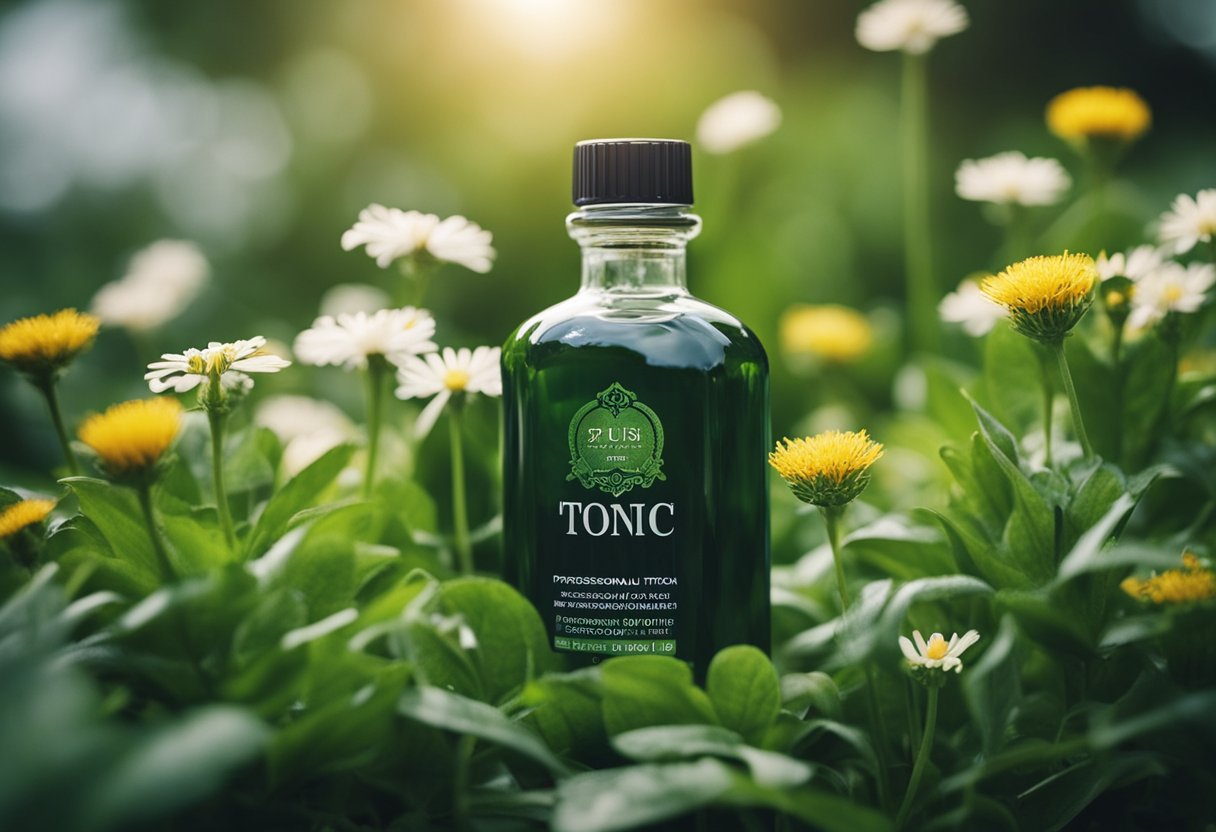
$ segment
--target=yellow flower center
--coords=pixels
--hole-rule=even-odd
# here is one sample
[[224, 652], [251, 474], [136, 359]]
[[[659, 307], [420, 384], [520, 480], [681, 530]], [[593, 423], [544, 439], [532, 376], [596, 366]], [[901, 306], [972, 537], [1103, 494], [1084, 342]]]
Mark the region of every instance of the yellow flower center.
[[27, 499], [11, 504], [0, 511], [0, 539], [9, 537], [29, 526], [42, 521], [46, 518], [56, 505], [55, 500], [41, 499]]
[[1062, 255], [1032, 257], [1009, 266], [999, 274], [985, 278], [980, 285], [981, 290], [989, 299], [1011, 311], [1035, 314], [1044, 310], [1058, 311], [1073, 307], [1084, 301], [1093, 287], [1098, 275], [1094, 261], [1087, 255], [1066, 253]]
[[182, 408], [175, 398], [155, 398], [127, 402], [112, 406], [103, 413], [90, 416], [82, 425], [79, 431], [80, 440], [94, 450], [111, 473], [119, 474], [144, 470], [155, 464], [174, 441], [180, 429]]
[[1078, 140], [1090, 138], [1103, 138], [1131, 141], [1143, 134], [1151, 125], [1151, 112], [1146, 102], [1135, 92], [1129, 89], [1097, 86], [1070, 90], [1057, 96], [1049, 103], [1046, 116], [1049, 129], [1058, 136], [1067, 140]]
[[788, 480], [813, 480], [824, 476], [838, 485], [849, 477], [865, 471], [883, 454], [883, 446], [870, 438], [866, 430], [856, 432], [828, 431], [811, 437], [792, 440], [785, 438], [769, 456], [770, 463], [782, 477]]
[[469, 373], [462, 369], [449, 369], [446, 373], [443, 380], [444, 385], [449, 391], [458, 392], [466, 389], [471, 377]]
[[926, 646], [925, 656], [930, 659], [939, 660], [945, 657], [948, 651], [948, 643], [940, 633], [933, 633], [929, 639]]
[[1183, 295], [1183, 288], [1177, 285], [1169, 285], [1164, 290], [1162, 294], [1163, 300], [1172, 305], [1181, 299]]
[[92, 315], [79, 313], [74, 309], [63, 309], [51, 315], [42, 314], [17, 320], [0, 329], [0, 360], [6, 361], [23, 370], [54, 369], [67, 363], [77, 354], [90, 346], [100, 327], [100, 320]]
[[790, 307], [782, 316], [779, 327], [782, 349], [789, 354], [807, 354], [843, 363], [851, 362], [863, 356], [871, 348], [874, 338], [873, 329], [867, 318], [855, 310], [840, 305], [825, 305], [817, 306], [801, 304]]
[[1121, 291], [1110, 291], [1105, 295], [1107, 306], [1113, 308], [1123, 306], [1126, 302], [1126, 296]]

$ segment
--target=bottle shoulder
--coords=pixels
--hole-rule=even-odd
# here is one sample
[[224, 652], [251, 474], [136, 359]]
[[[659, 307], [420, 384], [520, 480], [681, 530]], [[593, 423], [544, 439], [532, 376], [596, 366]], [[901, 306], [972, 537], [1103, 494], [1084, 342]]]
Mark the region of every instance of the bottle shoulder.
[[650, 364], [672, 363], [681, 366], [697, 365], [707, 370], [717, 365], [743, 361], [767, 367], [767, 356], [755, 333], [729, 312], [689, 294], [647, 294], [600, 292], [582, 292], [535, 314], [518, 327], [507, 340], [504, 350], [504, 361], [523, 360], [538, 353], [550, 354], [565, 348], [614, 348], [627, 350], [643, 355]]

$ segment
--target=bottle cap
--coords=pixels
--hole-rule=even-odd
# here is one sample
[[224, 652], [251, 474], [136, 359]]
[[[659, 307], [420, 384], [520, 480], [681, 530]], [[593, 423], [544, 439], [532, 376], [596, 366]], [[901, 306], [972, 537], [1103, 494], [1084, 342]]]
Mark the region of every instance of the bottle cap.
[[581, 141], [574, 149], [573, 201], [576, 206], [600, 204], [654, 204], [693, 205], [693, 198], [690, 144], [680, 140], [623, 138]]

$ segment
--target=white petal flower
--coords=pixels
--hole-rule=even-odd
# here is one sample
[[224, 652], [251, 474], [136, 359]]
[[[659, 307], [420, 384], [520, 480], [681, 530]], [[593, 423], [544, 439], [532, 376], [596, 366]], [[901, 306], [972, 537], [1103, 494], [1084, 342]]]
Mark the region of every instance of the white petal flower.
[[388, 293], [370, 284], [336, 284], [325, 292], [320, 301], [320, 315], [335, 317], [342, 314], [351, 314], [359, 312], [370, 314], [392, 305]]
[[956, 193], [967, 200], [1028, 206], [1055, 204], [1072, 183], [1070, 177], [1057, 160], [1043, 157], [1029, 158], [1017, 151], [1009, 151], [979, 160], [964, 160], [956, 172]]
[[178, 354], [162, 354], [161, 360], [150, 363], [144, 377], [153, 393], [160, 393], [170, 389], [179, 394], [193, 389], [209, 378], [215, 372], [226, 389], [249, 389], [253, 383], [248, 373], [273, 373], [290, 366], [291, 362], [265, 351], [266, 339], [260, 336], [250, 339], [231, 343], [211, 342], [202, 350], [192, 348]]
[[1161, 320], [1169, 313], [1194, 313], [1206, 302], [1208, 292], [1216, 283], [1216, 266], [1206, 263], [1192, 263], [1185, 267], [1170, 260], [1137, 283], [1132, 294], [1132, 310], [1128, 318], [1128, 326], [1134, 330], [1147, 327]]
[[1210, 242], [1216, 232], [1216, 189], [1206, 189], [1198, 192], [1194, 198], [1186, 194], [1179, 194], [1173, 202], [1170, 210], [1160, 216], [1158, 237], [1160, 242], [1173, 248], [1176, 253], [1183, 253], [1190, 250], [1200, 241]]
[[992, 301], [980, 290], [978, 281], [969, 278], [960, 283], [957, 289], [944, 297], [938, 307], [939, 316], [943, 321], [961, 324], [964, 331], [970, 336], [977, 337], [985, 335], [1000, 321], [1007, 317], [1006, 309]]
[[761, 139], [774, 132], [781, 123], [782, 113], [777, 104], [757, 91], [741, 91], [726, 96], [711, 104], [702, 114], [697, 124], [696, 133], [699, 144], [709, 153], [722, 154], [731, 152]]
[[489, 272], [496, 253], [492, 246], [492, 234], [462, 216], [455, 215], [442, 220], [436, 215], [390, 208], [377, 204], [372, 204], [360, 212], [358, 221], [342, 235], [341, 246], [348, 251], [363, 245], [381, 268], [386, 268], [399, 258], [425, 253], [439, 261], [456, 263], [479, 273]]
[[479, 346], [475, 350], [444, 348], [442, 352], [429, 353], [421, 358], [409, 357], [400, 367], [398, 374], [400, 384], [395, 393], [401, 399], [434, 397], [420, 415], [414, 430], [419, 437], [427, 434], [452, 395], [462, 393], [498, 396], [502, 394], [500, 365], [501, 348], [497, 347]]
[[1163, 265], [1165, 258], [1165, 251], [1149, 244], [1145, 244], [1125, 252], [1118, 252], [1108, 257], [1104, 252], [1100, 254], [1095, 263], [1102, 281], [1117, 277], [1124, 277], [1135, 283], [1147, 276]]
[[300, 333], [295, 340], [294, 352], [301, 362], [312, 365], [341, 365], [347, 370], [366, 367], [369, 355], [381, 355], [398, 366], [406, 357], [434, 350], [438, 347], [431, 339], [435, 332], [435, 322], [429, 311], [412, 307], [383, 309], [371, 314], [363, 312], [319, 317], [311, 328]]
[[944, 673], [952, 670], [956, 673], [961, 672], [963, 664], [959, 656], [981, 638], [976, 630], [969, 630], [961, 637], [956, 634], [947, 642], [941, 633], [933, 633], [927, 642], [918, 631], [914, 631], [915, 647], [909, 639], [903, 636], [899, 636], [899, 645], [902, 653], [911, 666], [932, 669], [941, 669]]
[[303, 436], [324, 431], [330, 431], [353, 434], [353, 423], [340, 408], [329, 402], [300, 395], [278, 395], [267, 398], [258, 404], [254, 414], [255, 423], [271, 430], [281, 440], [286, 443]]
[[294, 476], [332, 449], [344, 443], [352, 441], [353, 437], [350, 431], [324, 429], [300, 435], [286, 442], [283, 448], [281, 463], [284, 474], [288, 477]]
[[192, 242], [174, 240], [161, 240], [136, 253], [132, 258], [126, 274], [120, 279], [102, 286], [92, 301], [92, 311], [107, 324], [124, 327], [133, 331], [144, 331], [156, 328], [181, 314], [198, 293], [207, 279], [209, 268], [207, 260]]
[[881, 0], [862, 12], [858, 17], [855, 33], [861, 46], [874, 51], [887, 51], [900, 50], [913, 54], [922, 54], [930, 51], [939, 39], [961, 32], [970, 24], [966, 9], [951, 0]]

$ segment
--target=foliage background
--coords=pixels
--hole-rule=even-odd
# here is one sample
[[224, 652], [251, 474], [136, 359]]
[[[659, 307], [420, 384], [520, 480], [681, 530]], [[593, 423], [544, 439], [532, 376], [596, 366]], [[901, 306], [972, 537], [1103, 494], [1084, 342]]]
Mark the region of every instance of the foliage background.
[[[286, 341], [313, 319], [322, 293], [335, 282], [392, 282], [362, 254], [341, 252], [337, 237], [368, 202], [468, 216], [494, 232], [500, 259], [486, 278], [453, 270], [431, 288], [445, 343], [499, 343], [521, 319], [574, 290], [578, 251], [565, 235], [570, 147], [578, 139], [608, 135], [691, 136], [699, 113], [719, 95], [756, 88], [781, 104], [785, 124], [767, 141], [731, 156], [696, 158], [699, 209], [707, 224], [690, 257], [693, 291], [743, 317], [775, 353], [777, 314], [792, 301], [841, 302], [879, 312], [899, 307], [902, 283], [898, 185], [898, 58], [864, 52], [851, 35], [860, 2], [785, 0], [620, 0], [599, 4], [560, 0], [408, 0], [164, 3], [130, 0], [39, 0], [5, 4], [0, 20], [0, 320], [89, 301], [98, 286], [121, 275], [130, 254], [160, 236], [197, 240], [213, 263], [213, 280], [190, 313], [136, 349], [121, 332], [109, 331], [73, 371], [64, 395], [70, 420], [143, 390], [134, 368], [151, 353], [257, 332]], [[972, 27], [931, 55], [933, 193], [938, 237], [937, 280], [943, 291], [973, 270], [989, 267], [1000, 236], [974, 205], [953, 197], [952, 172], [959, 161], [1009, 149], [1059, 157], [1079, 175], [1073, 156], [1041, 126], [1044, 103], [1059, 90], [1090, 83], [1133, 86], [1153, 105], [1154, 127], [1125, 159], [1119, 210], [1125, 220], [1102, 244], [1114, 248], [1133, 243], [1174, 194], [1209, 182], [1216, 113], [1201, 103], [1216, 99], [1216, 8], [1187, 0], [971, 3]], [[0, 407], [6, 430], [24, 440], [0, 446], [0, 474], [6, 482], [40, 486], [58, 454], [39, 400], [14, 374], [0, 374]], [[815, 389], [774, 361], [774, 431], [792, 432]], [[858, 370], [864, 400], [880, 409], [889, 405], [895, 350]], [[306, 382], [357, 416], [359, 389], [354, 378], [320, 373]], [[899, 339], [896, 315], [880, 314], [887, 345]]]

